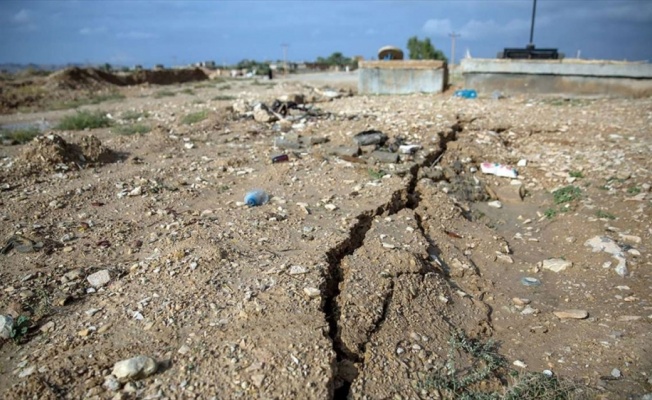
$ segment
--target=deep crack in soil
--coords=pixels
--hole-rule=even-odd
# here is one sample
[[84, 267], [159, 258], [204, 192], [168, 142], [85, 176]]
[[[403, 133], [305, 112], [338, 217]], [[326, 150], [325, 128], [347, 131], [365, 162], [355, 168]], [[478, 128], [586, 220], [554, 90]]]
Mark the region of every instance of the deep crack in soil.
[[[327, 252], [328, 266], [325, 282], [325, 298], [323, 309], [328, 325], [328, 335], [331, 339], [336, 356], [336, 370], [334, 376], [334, 385], [333, 400], [348, 399], [353, 380], [341, 370], [341, 366], [347, 364], [356, 369], [356, 377], [358, 368], [353, 367], [354, 363], [365, 364], [363, 355], [366, 350], [366, 346], [374, 334], [380, 330], [385, 319], [392, 300], [394, 290], [394, 280], [390, 280], [390, 287], [383, 301], [382, 312], [379, 318], [373, 324], [373, 328], [369, 333], [365, 342], [361, 344], [359, 350], [348, 349], [339, 336], [340, 329], [339, 324], [340, 313], [337, 304], [337, 300], [341, 293], [340, 286], [344, 279], [344, 272], [341, 266], [342, 260], [347, 256], [352, 254], [363, 245], [367, 233], [371, 228], [374, 217], [387, 213], [391, 215], [395, 214], [406, 208], [414, 209], [418, 206], [420, 197], [416, 189], [419, 170], [423, 167], [433, 167], [442, 157], [446, 151], [448, 143], [457, 139], [457, 134], [465, 129], [458, 120], [447, 132], [440, 132], [440, 149], [430, 154], [420, 163], [415, 164], [409, 171], [409, 179], [404, 189], [393, 193], [389, 202], [371, 211], [364, 212], [357, 217], [357, 223], [351, 228], [347, 239]], [[423, 228], [419, 222], [419, 228], [430, 243]]]

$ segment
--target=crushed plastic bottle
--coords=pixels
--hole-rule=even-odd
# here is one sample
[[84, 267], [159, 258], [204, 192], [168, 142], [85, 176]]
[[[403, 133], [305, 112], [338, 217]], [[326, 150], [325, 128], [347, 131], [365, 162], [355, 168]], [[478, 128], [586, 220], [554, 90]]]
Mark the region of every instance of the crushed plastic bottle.
[[454, 92], [454, 96], [456, 97], [460, 97], [468, 99], [473, 99], [477, 98], [477, 91], [472, 89], [461, 89], [463, 90], [458, 90]]
[[244, 198], [244, 202], [250, 207], [263, 205], [269, 201], [269, 196], [264, 190], [260, 189], [257, 189], [250, 191], [246, 194]]
[[486, 174], [490, 174], [501, 177], [517, 178], [517, 172], [514, 168], [504, 165], [497, 163], [485, 162], [481, 164], [481, 171]]

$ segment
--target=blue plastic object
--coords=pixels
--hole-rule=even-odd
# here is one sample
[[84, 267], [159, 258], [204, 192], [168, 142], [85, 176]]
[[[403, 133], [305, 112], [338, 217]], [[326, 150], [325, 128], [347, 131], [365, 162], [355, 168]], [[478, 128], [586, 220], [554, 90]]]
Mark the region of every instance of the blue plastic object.
[[460, 97], [469, 99], [473, 99], [477, 98], [477, 91], [472, 89], [461, 89], [463, 90], [458, 90], [454, 92], [454, 96], [456, 97]]
[[250, 191], [246, 194], [244, 198], [244, 202], [250, 207], [263, 205], [269, 201], [269, 196], [264, 190], [260, 189], [257, 189]]

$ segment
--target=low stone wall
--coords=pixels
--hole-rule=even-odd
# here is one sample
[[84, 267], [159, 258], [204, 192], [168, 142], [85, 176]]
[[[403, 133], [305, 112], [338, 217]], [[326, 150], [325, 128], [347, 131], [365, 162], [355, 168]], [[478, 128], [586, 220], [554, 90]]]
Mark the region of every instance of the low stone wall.
[[461, 64], [466, 88], [477, 90], [481, 95], [496, 91], [508, 94], [550, 94], [570, 96], [646, 97], [652, 96], [652, 64], [589, 60], [520, 60], [498, 59], [463, 59]]
[[448, 83], [448, 71], [446, 62], [431, 60], [392, 60], [388, 61], [363, 61], [359, 63], [358, 93], [363, 94], [405, 94], [422, 92], [427, 93], [440, 93], [444, 91]]

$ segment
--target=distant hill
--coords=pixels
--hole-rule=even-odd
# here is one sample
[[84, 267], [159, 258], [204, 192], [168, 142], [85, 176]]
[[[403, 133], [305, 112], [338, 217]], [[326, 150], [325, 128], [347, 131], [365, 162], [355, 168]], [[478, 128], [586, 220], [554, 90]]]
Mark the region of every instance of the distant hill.
[[63, 69], [69, 67], [79, 67], [88, 66], [93, 67], [96, 65], [92, 65], [81, 63], [55, 64], [39, 64], [31, 63], [27, 64], [13, 63], [0, 63], [0, 71], [6, 71], [10, 73], [14, 73], [19, 72], [23, 70], [30, 69], [45, 71], [54, 71]]

